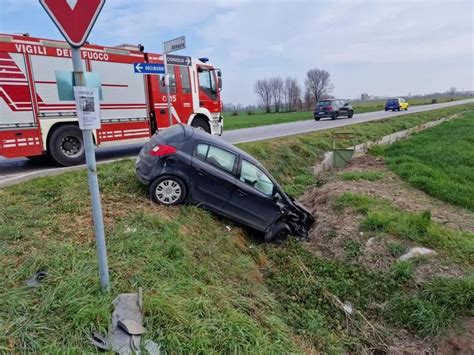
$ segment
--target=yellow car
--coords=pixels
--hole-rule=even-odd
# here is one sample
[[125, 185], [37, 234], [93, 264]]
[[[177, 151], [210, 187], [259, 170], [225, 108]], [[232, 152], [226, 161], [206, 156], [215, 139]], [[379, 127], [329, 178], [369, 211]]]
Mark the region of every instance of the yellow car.
[[405, 99], [401, 98], [391, 98], [393, 99], [388, 99], [385, 106], [385, 111], [391, 110], [393, 111], [408, 110], [409, 105], [407, 101]]

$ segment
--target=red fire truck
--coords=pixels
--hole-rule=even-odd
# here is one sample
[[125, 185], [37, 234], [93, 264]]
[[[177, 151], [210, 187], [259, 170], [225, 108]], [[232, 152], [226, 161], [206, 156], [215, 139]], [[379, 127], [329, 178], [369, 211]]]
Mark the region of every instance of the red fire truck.
[[[8, 158], [46, 155], [58, 164], [65, 166], [75, 165], [84, 162], [84, 147], [76, 116], [74, 100], [61, 102], [57, 86], [59, 72], [72, 71], [71, 48], [66, 42], [36, 38], [25, 35], [0, 34], [0, 155]], [[143, 47], [126, 45], [115, 47], [109, 47], [87, 44], [81, 50], [85, 71], [99, 74], [102, 100], [100, 105], [102, 125], [101, 129], [94, 132], [94, 138], [97, 146], [131, 143], [149, 138], [155, 131], [169, 126], [166, 90], [163, 78], [159, 75], [143, 75], [134, 73], [133, 63], [141, 62], [154, 63], [163, 63], [163, 55], [143, 52]], [[220, 70], [209, 64], [206, 58], [197, 59], [193, 58], [189, 66], [168, 65], [171, 108], [173, 124], [183, 123], [200, 128], [212, 134], [221, 135], [223, 130], [222, 105], [220, 93], [222, 85]]]

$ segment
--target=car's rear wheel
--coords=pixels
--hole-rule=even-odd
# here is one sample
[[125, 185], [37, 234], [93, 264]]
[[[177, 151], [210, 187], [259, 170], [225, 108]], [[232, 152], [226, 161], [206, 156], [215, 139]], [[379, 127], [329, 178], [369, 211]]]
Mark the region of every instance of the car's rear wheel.
[[200, 117], [196, 117], [192, 122], [191, 126], [198, 129], [206, 132], [210, 134], [211, 132], [210, 126], [208, 122], [204, 119]]
[[313, 118], [316, 120], [314, 121], [319, 121], [321, 119], [318, 117]]
[[338, 113], [336, 112], [334, 112], [331, 117], [332, 121], [333, 120], [337, 119], [338, 115]]
[[149, 194], [152, 201], [158, 204], [167, 205], [167, 206], [178, 205], [184, 202], [187, 192], [186, 186], [182, 180], [174, 176], [166, 175], [158, 178], [149, 186]]
[[274, 224], [273, 224], [265, 234], [264, 239], [267, 242], [281, 242], [285, 240], [291, 233], [291, 231], [289, 227], [286, 223], [282, 222], [278, 222]]
[[348, 117], [349, 119], [353, 117], [354, 112], [353, 111], [349, 111]]

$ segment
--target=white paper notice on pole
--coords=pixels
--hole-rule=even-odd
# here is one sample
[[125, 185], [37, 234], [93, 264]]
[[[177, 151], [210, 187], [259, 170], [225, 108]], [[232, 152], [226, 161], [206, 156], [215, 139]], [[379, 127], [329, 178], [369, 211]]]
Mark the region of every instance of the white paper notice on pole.
[[89, 88], [81, 86], [75, 86], [74, 90], [76, 105], [77, 114], [79, 122], [79, 126], [81, 130], [92, 130], [101, 128], [100, 109], [99, 94], [99, 90], [96, 88]]

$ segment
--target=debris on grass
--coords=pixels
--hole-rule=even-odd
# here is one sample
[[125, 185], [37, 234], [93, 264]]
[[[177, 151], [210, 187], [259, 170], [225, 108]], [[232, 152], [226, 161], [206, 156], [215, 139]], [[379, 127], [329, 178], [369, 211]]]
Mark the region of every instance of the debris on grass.
[[428, 248], [419, 247], [415, 247], [410, 249], [407, 253], [399, 257], [400, 258], [398, 259], [403, 261], [423, 256], [433, 256], [438, 254], [433, 250]]
[[30, 279], [26, 281], [26, 285], [30, 287], [39, 287], [44, 279], [48, 276], [48, 271], [46, 270], [40, 270], [34, 274]]

